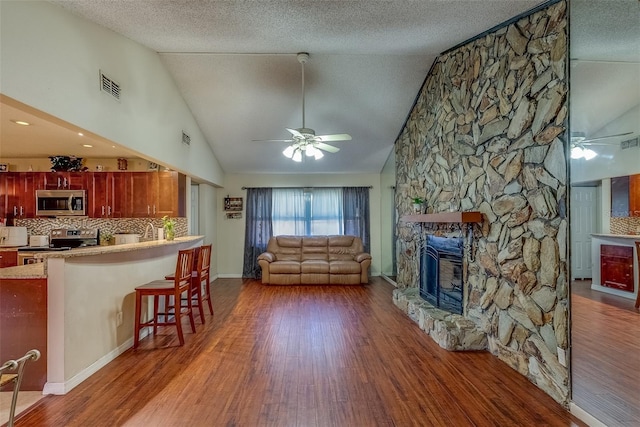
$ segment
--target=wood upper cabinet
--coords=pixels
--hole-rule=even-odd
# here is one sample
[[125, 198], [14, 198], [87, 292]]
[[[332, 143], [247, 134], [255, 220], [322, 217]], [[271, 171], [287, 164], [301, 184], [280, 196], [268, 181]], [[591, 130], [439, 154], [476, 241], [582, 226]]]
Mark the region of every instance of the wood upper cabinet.
[[[176, 216], [180, 216], [180, 207], [179, 174], [176, 172], [162, 171], [164, 172], [131, 172], [130, 193], [131, 217], [151, 217]], [[184, 205], [184, 196], [182, 199], [182, 205]]]
[[95, 218], [121, 218], [126, 216], [127, 209], [126, 202], [126, 192], [125, 183], [127, 179], [126, 173], [116, 172], [98, 172], [86, 174], [91, 177], [87, 182], [87, 216]]
[[639, 174], [629, 176], [629, 208], [630, 216], [640, 217], [640, 174]]
[[30, 172], [11, 172], [7, 173], [3, 173], [3, 181], [0, 185], [2, 189], [2, 202], [0, 202], [0, 215], [7, 218], [10, 224], [15, 218], [31, 218], [35, 217], [36, 203], [35, 199], [36, 179], [35, 175]]
[[88, 176], [91, 172], [42, 172], [39, 179], [38, 188], [43, 189], [54, 189], [75, 190], [86, 189], [86, 184]]

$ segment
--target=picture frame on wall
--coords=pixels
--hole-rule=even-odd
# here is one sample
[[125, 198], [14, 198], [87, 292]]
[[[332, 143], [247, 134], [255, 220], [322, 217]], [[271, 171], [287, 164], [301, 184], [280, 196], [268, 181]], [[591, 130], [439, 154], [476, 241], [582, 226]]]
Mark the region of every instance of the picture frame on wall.
[[159, 169], [159, 165], [157, 163], [153, 162], [148, 162], [148, 170], [151, 171], [158, 171]]
[[9, 165], [6, 163], [0, 163], [0, 172], [8, 172], [9, 170]]

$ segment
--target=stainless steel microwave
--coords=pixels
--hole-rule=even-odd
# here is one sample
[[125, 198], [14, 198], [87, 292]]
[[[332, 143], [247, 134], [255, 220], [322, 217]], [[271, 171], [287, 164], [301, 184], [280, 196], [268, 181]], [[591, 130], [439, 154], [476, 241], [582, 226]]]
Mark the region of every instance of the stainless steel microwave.
[[82, 216], [86, 215], [86, 194], [85, 190], [36, 190], [36, 216]]

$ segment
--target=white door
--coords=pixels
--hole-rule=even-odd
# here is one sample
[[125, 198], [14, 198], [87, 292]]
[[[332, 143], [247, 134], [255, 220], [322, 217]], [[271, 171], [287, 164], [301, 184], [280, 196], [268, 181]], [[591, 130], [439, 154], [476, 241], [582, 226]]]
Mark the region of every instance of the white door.
[[571, 210], [570, 214], [571, 228], [571, 273], [572, 279], [583, 279], [592, 277], [591, 252], [591, 234], [596, 232], [596, 216], [597, 210], [596, 195], [597, 187], [571, 187]]
[[199, 185], [195, 184], [191, 184], [191, 203], [190, 222], [190, 235], [199, 235]]

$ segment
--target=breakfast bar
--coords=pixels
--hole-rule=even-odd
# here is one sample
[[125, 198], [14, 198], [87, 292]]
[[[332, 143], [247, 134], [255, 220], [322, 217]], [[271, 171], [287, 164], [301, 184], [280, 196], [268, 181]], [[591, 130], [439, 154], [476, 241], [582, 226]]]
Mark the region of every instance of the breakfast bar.
[[47, 368], [43, 394], [65, 394], [133, 345], [135, 287], [173, 272], [178, 250], [200, 246], [204, 236], [184, 236], [171, 241], [161, 240], [110, 246], [96, 246], [65, 251], [37, 253], [36, 257], [44, 259], [42, 263], [0, 269], [0, 279], [6, 280], [35, 279], [46, 279], [47, 312], [46, 316]]

